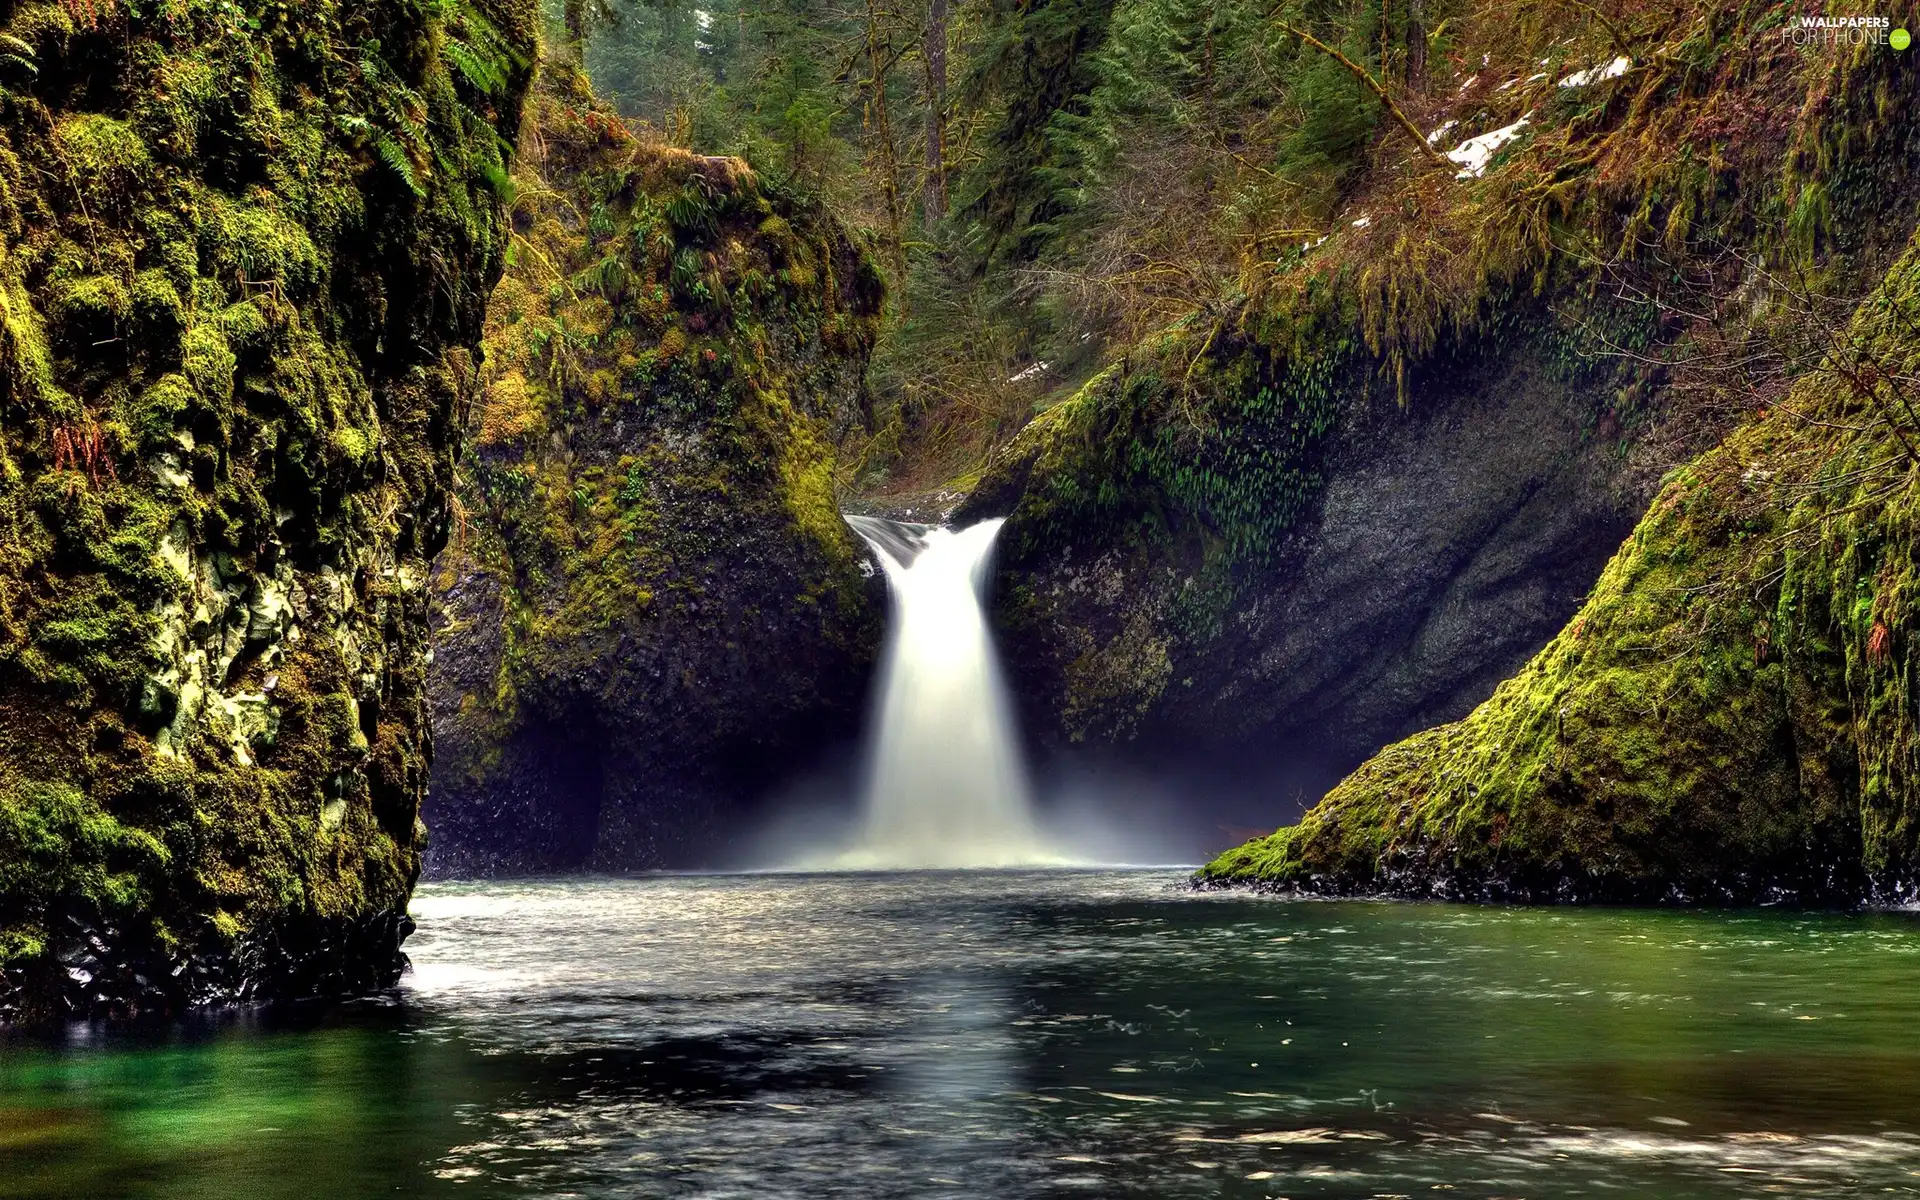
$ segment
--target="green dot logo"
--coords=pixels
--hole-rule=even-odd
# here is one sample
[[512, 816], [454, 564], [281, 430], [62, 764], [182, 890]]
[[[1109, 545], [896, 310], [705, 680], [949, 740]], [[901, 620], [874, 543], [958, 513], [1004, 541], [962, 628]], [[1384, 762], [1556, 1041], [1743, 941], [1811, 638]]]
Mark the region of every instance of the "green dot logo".
[[1904, 28], [1895, 28], [1889, 36], [1889, 43], [1895, 51], [1905, 51], [1911, 43], [1910, 33]]

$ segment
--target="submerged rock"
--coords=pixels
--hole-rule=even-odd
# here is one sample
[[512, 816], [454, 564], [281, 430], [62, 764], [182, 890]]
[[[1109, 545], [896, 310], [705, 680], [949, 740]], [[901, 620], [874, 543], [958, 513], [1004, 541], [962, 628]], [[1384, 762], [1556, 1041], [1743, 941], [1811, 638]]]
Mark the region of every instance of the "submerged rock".
[[484, 305], [507, 248], [498, 197], [533, 49], [532, 8], [515, 0], [469, 0], [428, 7], [375, 0], [295, 5], [247, 16], [234, 6], [23, 3], [1, 6], [0, 57], [9, 70], [0, 104], [0, 393], [7, 410], [0, 453], [0, 1014], [36, 1018], [162, 1010], [227, 998], [334, 993], [390, 982], [400, 971], [405, 904], [418, 871], [418, 807], [427, 776], [425, 567], [446, 538], [459, 402], [471, 379]]
[[880, 631], [881, 586], [836, 510], [835, 442], [870, 418], [863, 374], [877, 325], [882, 285], [870, 259], [819, 205], [779, 193], [735, 159], [700, 157], [639, 139], [563, 72], [550, 76], [530, 119], [544, 156], [523, 168], [514, 218], [526, 249], [495, 296], [488, 326], [486, 388], [474, 415], [475, 450], [462, 478], [460, 531], [439, 572], [433, 704], [440, 747], [429, 805], [430, 871], [438, 876], [693, 865], [721, 841], [754, 793], [817, 747], [854, 736]]

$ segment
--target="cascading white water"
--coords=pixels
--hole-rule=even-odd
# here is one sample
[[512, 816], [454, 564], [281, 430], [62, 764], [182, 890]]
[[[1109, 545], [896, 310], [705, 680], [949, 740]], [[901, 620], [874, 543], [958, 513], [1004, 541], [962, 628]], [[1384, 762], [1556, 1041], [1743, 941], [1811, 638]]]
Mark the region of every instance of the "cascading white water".
[[874, 548], [890, 583], [893, 608], [874, 731], [871, 735], [863, 825], [858, 845], [840, 859], [841, 865], [894, 868], [1006, 867], [1048, 861], [1036, 834], [1026, 778], [982, 598], [991, 551], [1003, 521], [990, 520], [956, 531], [849, 515], [849, 524]]

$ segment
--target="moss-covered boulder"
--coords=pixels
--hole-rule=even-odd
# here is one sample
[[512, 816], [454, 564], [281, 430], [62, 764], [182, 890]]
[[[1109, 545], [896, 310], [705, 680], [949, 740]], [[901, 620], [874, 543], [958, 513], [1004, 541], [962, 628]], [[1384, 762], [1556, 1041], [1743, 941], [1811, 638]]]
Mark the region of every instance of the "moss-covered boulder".
[[147, 1011], [233, 997], [338, 992], [394, 979], [421, 839], [417, 815], [430, 757], [425, 702], [427, 565], [446, 537], [460, 398], [470, 383], [485, 303], [507, 247], [499, 197], [532, 51], [531, 6], [512, 0], [279, 4], [98, 2], [0, 4], [0, 841], [0, 1017]]
[[736, 159], [704, 158], [642, 139], [595, 103], [575, 76], [554, 71], [531, 111], [516, 195], [514, 260], [489, 313], [485, 376], [454, 546], [441, 567], [433, 698], [440, 749], [429, 807], [430, 871], [443, 875], [693, 864], [722, 839], [745, 800], [813, 748], [853, 734], [881, 627], [879, 589], [836, 509], [835, 445], [870, 416], [863, 375], [879, 319], [881, 283], [870, 257], [819, 206], [776, 191]]
[[1911, 249], [1861, 309], [1830, 360], [1720, 446], [1672, 476], [1569, 626], [1469, 717], [1390, 746], [1339, 785], [1299, 824], [1225, 854], [1202, 871], [1203, 880], [1305, 890], [1497, 899], [1666, 902], [1905, 902], [1920, 894], [1920, 761], [1916, 756], [1916, 582], [1920, 575], [1920, 459], [1915, 456], [1914, 380], [1920, 376], [1920, 249]]

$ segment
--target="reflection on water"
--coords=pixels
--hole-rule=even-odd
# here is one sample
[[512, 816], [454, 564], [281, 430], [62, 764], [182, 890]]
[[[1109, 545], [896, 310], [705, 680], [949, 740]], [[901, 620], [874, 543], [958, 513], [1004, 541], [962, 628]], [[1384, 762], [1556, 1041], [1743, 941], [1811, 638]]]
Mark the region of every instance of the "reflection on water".
[[696, 877], [428, 887], [417, 901], [416, 969], [397, 998], [325, 1012], [272, 1012], [157, 1033], [76, 1030], [65, 1042], [0, 1042], [0, 1195], [186, 1197], [394, 1196], [1251, 1197], [1880, 1196], [1920, 1191], [1920, 926], [1912, 915], [1706, 914], [1296, 902], [1184, 894], [1173, 873], [1050, 873]]

